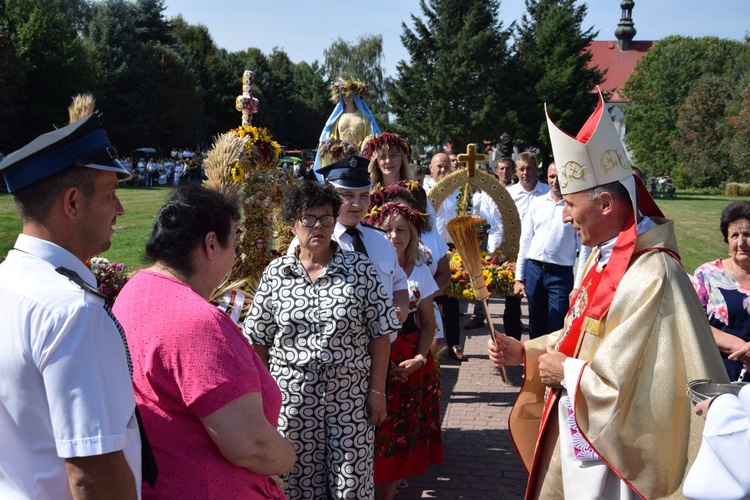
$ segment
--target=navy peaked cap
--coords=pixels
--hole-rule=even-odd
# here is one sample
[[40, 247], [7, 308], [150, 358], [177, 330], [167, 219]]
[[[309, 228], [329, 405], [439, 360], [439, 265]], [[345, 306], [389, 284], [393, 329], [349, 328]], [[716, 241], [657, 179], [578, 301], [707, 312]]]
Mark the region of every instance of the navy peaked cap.
[[131, 179], [131, 174], [117, 159], [117, 152], [112, 146], [96, 115], [92, 114], [65, 127], [41, 135], [25, 146], [7, 156], [0, 164], [0, 173], [2, 174], [9, 192], [13, 193], [37, 183], [74, 166], [78, 166], [116, 172], [121, 179]]
[[370, 160], [360, 156], [352, 155], [318, 169], [318, 173], [322, 175], [326, 181], [337, 187], [345, 189], [362, 189], [371, 187], [370, 175], [368, 169]]

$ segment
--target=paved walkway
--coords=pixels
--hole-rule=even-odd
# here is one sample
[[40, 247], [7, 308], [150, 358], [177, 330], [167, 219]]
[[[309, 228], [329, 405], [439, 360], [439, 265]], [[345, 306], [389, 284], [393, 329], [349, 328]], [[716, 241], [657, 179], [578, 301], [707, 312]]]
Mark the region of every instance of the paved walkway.
[[[500, 374], [489, 361], [486, 345], [490, 330], [486, 327], [474, 330], [462, 330], [462, 341], [468, 361], [460, 364], [446, 355], [442, 359], [441, 383], [442, 387], [441, 408], [444, 449], [444, 464], [440, 466], [431, 465], [425, 475], [408, 479], [408, 487], [400, 490], [396, 496], [397, 500], [432, 498], [443, 499], [523, 499], [527, 476], [509, 436], [507, 422], [510, 410], [520, 386], [522, 371], [517, 367], [506, 368], [512, 383], [505, 385]], [[503, 300], [492, 298], [488, 306], [496, 329], [502, 331]], [[462, 326], [469, 321], [470, 315], [464, 314], [459, 322]], [[462, 301], [462, 311], [473, 308], [466, 301]], [[528, 324], [527, 311], [524, 300], [524, 324]]]

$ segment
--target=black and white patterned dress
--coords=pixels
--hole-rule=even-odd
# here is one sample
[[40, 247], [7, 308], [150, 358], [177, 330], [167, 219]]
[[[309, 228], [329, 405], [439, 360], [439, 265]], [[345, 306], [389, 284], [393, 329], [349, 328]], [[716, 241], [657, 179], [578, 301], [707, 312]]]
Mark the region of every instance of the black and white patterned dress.
[[332, 260], [313, 283], [297, 257], [289, 255], [273, 260], [265, 270], [242, 330], [252, 343], [268, 346], [270, 371], [282, 391], [282, 407], [278, 430], [293, 442], [298, 459], [286, 478], [289, 500], [340, 498], [365, 499], [374, 497], [373, 477], [374, 429], [368, 423], [366, 404], [368, 394], [371, 361], [368, 349], [370, 340], [399, 330], [400, 323], [371, 261], [360, 253], [342, 251], [335, 242]]

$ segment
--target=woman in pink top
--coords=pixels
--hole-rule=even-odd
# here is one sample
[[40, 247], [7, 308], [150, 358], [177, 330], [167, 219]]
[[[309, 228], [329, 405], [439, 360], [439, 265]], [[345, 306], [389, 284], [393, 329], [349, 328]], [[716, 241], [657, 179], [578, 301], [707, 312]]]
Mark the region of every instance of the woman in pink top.
[[222, 498], [286, 498], [270, 475], [283, 474], [290, 470], [295, 460], [294, 448], [276, 431], [282, 396], [274, 380], [232, 320], [208, 301], [209, 296], [231, 268], [235, 257], [234, 245], [239, 214], [237, 207], [218, 193], [196, 184], [178, 188], [160, 212], [145, 253], [146, 260], [155, 262], [151, 268], [139, 271], [122, 290], [113, 311], [125, 329], [133, 364], [133, 382], [136, 400], [160, 470], [155, 489], [144, 485], [143, 498], [217, 499]]

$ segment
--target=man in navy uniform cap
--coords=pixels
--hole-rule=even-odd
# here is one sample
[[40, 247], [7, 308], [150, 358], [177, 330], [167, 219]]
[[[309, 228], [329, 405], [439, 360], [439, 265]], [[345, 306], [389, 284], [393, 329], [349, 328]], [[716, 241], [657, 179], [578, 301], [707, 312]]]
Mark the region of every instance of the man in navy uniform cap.
[[[342, 198], [342, 204], [332, 238], [345, 250], [358, 251], [367, 255], [375, 266], [385, 289], [392, 299], [399, 319], [403, 324], [408, 314], [408, 293], [407, 276], [401, 268], [395, 251], [383, 231], [361, 223], [369, 211], [370, 203], [369, 199], [371, 183], [368, 167], [370, 160], [360, 156], [348, 156], [318, 170], [326, 182], [331, 184]], [[290, 247], [290, 251], [295, 251], [296, 241]]]
[[63, 128], [41, 136], [3, 160], [0, 169], [8, 190], [14, 197], [23, 228], [6, 260], [0, 266], [0, 315], [5, 323], [0, 341], [0, 379], [5, 387], [0, 392], [0, 433], [4, 442], [0, 450], [0, 498], [135, 498], [140, 496], [141, 471], [141, 444], [129, 371], [127, 350], [85, 261], [109, 248], [117, 216], [125, 213], [115, 193], [120, 180], [131, 176], [117, 160], [116, 153], [95, 115], [90, 115]]

